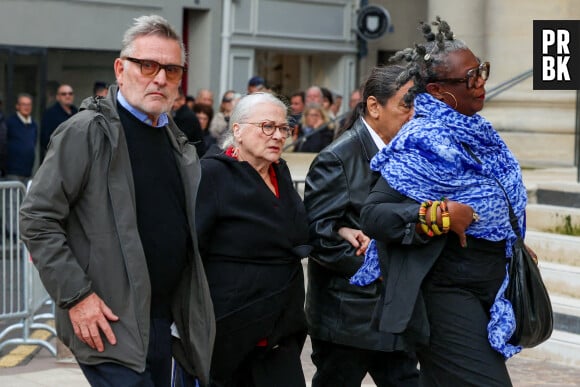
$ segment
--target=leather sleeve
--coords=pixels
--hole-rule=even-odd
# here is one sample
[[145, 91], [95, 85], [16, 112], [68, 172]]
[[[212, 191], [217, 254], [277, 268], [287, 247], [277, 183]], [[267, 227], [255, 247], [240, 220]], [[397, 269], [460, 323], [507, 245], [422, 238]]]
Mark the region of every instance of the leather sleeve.
[[306, 184], [304, 202], [308, 216], [309, 226], [310, 244], [314, 247], [310, 257], [323, 266], [337, 272], [346, 277], [352, 276], [358, 269], [364, 260], [364, 256], [356, 256], [354, 247], [340, 236], [337, 231], [342, 225], [358, 229], [359, 225], [347, 220], [345, 216], [350, 201], [348, 181], [342, 163], [333, 152], [326, 151], [320, 153], [315, 159], [310, 167], [306, 180]]
[[420, 235], [415, 232], [416, 223], [418, 222], [418, 212], [420, 204], [413, 200], [403, 195], [394, 189], [387, 183], [385, 179], [380, 178], [366, 200], [361, 212], [361, 227], [364, 233], [370, 237], [383, 242], [397, 242], [402, 244], [425, 243], [429, 238]]

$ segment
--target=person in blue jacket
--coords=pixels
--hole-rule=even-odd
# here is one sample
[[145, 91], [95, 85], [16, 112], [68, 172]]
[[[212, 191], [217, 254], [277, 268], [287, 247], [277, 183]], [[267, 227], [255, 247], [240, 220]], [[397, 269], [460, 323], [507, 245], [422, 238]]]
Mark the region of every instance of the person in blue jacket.
[[7, 132], [7, 145], [6, 178], [10, 180], [17, 180], [26, 184], [32, 175], [35, 158], [35, 152], [38, 130], [38, 124], [32, 119], [33, 99], [31, 95], [26, 93], [20, 93], [17, 98], [16, 112], [8, 118], [6, 122]]

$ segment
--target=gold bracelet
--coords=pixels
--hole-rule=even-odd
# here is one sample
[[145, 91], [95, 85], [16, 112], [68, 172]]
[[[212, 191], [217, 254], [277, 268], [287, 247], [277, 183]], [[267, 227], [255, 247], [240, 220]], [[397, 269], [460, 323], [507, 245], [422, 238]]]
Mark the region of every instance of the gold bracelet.
[[433, 235], [433, 231], [429, 229], [429, 228], [426, 222], [426, 217], [427, 207], [431, 205], [433, 203], [430, 201], [426, 201], [422, 203], [421, 203], [418, 216], [422, 231], [431, 238]]
[[447, 233], [449, 231], [451, 223], [449, 214], [446, 202], [445, 201], [441, 201], [441, 206], [440, 204], [441, 211], [442, 227], [442, 231], [443, 233]]
[[431, 207], [431, 212], [430, 210], [431, 218], [431, 228], [433, 231], [435, 235], [441, 235], [442, 233], [438, 226], [437, 221], [437, 209], [440, 205], [441, 201], [434, 201]]

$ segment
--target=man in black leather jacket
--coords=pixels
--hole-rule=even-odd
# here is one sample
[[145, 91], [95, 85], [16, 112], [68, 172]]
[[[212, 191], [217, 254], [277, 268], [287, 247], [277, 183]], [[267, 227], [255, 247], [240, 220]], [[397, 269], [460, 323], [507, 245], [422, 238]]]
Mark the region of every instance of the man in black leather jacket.
[[372, 172], [369, 165], [372, 158], [393, 137], [413, 113], [401, 100], [411, 84], [396, 89], [395, 79], [403, 70], [401, 66], [392, 65], [373, 69], [363, 88], [363, 99], [357, 106], [350, 120], [349, 130], [317, 155], [307, 174], [304, 200], [310, 225], [310, 244], [314, 247], [308, 262], [308, 286], [306, 302], [306, 312], [313, 349], [312, 359], [317, 369], [312, 381], [312, 387], [335, 386], [351, 387], [359, 386], [368, 372], [378, 386], [416, 386], [418, 382], [417, 362], [414, 354], [405, 353], [405, 343], [397, 336], [381, 332], [371, 325], [372, 316], [382, 291], [382, 283], [377, 281], [366, 287], [351, 285], [348, 280], [362, 264], [369, 239], [360, 229], [360, 211], [371, 189], [379, 177], [378, 173]]

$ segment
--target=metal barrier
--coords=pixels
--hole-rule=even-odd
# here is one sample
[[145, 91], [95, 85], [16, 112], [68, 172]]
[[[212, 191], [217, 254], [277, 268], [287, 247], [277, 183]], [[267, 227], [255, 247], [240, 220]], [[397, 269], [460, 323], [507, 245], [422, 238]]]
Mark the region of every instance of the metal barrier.
[[[0, 250], [0, 329], [4, 327], [0, 334], [0, 352], [6, 345], [17, 344], [39, 345], [44, 347], [56, 357], [56, 349], [48, 341], [31, 338], [31, 331], [35, 329], [44, 329], [56, 336], [56, 330], [51, 326], [40, 321], [54, 318], [54, 307], [50, 298], [42, 284], [38, 273], [30, 259], [29, 254], [24, 244], [20, 241], [19, 222], [18, 216], [22, 200], [26, 192], [25, 186], [20, 181], [0, 181], [0, 188], [1, 221]], [[51, 311], [42, 313], [41, 310], [43, 306]]]
[[294, 187], [295, 189], [299, 194], [302, 199], [304, 196], [305, 184], [305, 180], [293, 180]]

